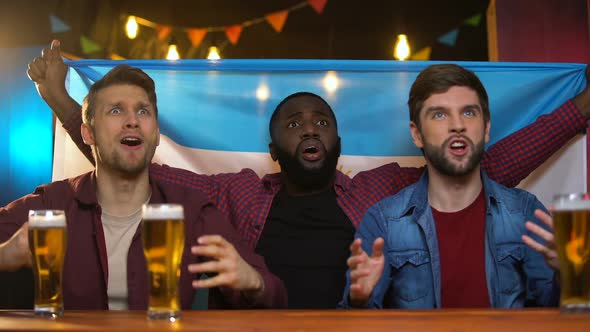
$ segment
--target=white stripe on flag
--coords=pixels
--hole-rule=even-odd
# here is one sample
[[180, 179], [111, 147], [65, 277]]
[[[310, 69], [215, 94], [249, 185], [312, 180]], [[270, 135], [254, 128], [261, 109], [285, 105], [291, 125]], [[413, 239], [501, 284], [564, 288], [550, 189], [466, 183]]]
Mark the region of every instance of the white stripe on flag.
[[[212, 174], [230, 172], [238, 172], [244, 168], [251, 168], [260, 176], [279, 171], [278, 164], [271, 160], [269, 153], [236, 152], [216, 151], [188, 148], [175, 143], [166, 136], [161, 135], [161, 141], [153, 161], [186, 169], [203, 174]], [[554, 194], [562, 192], [586, 192], [586, 150], [585, 137], [580, 135], [569, 143], [520, 184], [519, 187], [532, 192], [548, 207]], [[58, 122], [56, 128], [54, 154], [53, 181], [75, 176], [93, 169], [92, 165], [88, 162], [67, 135]], [[423, 157], [373, 157], [344, 155], [339, 159], [338, 168], [346, 174], [353, 176], [361, 171], [374, 168], [390, 162], [398, 162], [401, 166], [416, 167], [424, 165]]]

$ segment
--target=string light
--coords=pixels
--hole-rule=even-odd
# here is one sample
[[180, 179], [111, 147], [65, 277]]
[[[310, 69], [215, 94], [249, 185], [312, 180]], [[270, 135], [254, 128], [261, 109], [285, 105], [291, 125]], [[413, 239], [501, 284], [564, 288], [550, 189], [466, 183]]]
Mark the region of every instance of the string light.
[[129, 39], [133, 39], [137, 37], [138, 31], [138, 24], [136, 18], [133, 16], [129, 16], [126, 25], [126, 33]]
[[328, 71], [325, 76], [323, 80], [323, 83], [324, 87], [328, 93], [332, 93], [336, 91], [338, 88], [340, 84], [340, 80], [334, 71]]
[[209, 49], [207, 57], [207, 59], [212, 60], [217, 60], [221, 59], [221, 57], [218, 48], [215, 46], [210, 46]]
[[270, 96], [270, 91], [268, 86], [264, 83], [263, 83], [261, 84], [260, 84], [256, 91], [256, 97], [259, 101], [263, 102], [267, 100]]
[[172, 43], [169, 46], [168, 51], [166, 57], [167, 60], [176, 60], [180, 59], [180, 56], [177, 49], [177, 45]]
[[398, 60], [403, 61], [409, 58], [411, 52], [407, 37], [405, 34], [398, 34], [397, 39], [394, 50], [394, 57]]

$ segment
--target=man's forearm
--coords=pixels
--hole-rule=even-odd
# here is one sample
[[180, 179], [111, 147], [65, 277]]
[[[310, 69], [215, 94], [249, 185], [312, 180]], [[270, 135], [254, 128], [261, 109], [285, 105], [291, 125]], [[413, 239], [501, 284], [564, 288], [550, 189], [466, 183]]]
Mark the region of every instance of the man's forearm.
[[0, 244], [0, 271], [11, 272], [16, 271], [27, 263], [24, 262], [20, 262], [14, 254], [14, 250], [11, 247], [9, 241], [4, 243]]
[[576, 106], [580, 111], [582, 115], [586, 120], [590, 120], [590, 89], [586, 88], [585, 90], [575, 97], [572, 100]]
[[68, 121], [73, 114], [81, 110], [81, 106], [73, 99], [68, 95], [67, 91], [64, 90], [63, 94], [56, 95], [49, 97], [44, 97], [45, 101], [55, 114], [62, 124]]

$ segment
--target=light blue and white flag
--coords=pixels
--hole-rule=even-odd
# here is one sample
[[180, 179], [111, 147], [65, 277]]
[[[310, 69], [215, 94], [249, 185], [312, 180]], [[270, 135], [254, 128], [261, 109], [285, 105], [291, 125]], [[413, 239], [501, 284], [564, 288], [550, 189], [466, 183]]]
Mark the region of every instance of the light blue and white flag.
[[[70, 69], [68, 82], [70, 94], [80, 103], [91, 84], [113, 67], [123, 63], [143, 69], [155, 80], [158, 99], [159, 119], [162, 139], [154, 161], [207, 174], [238, 171], [243, 168], [252, 168], [260, 175], [277, 171], [279, 166], [272, 161], [268, 153], [268, 123], [274, 108], [285, 96], [298, 91], [309, 91], [324, 97], [332, 107], [337, 117], [339, 133], [342, 139], [342, 154], [338, 167], [349, 175], [393, 161], [405, 166], [424, 165], [421, 153], [413, 144], [410, 135], [407, 102], [409, 89], [419, 72], [429, 65], [439, 62], [353, 61], [321, 60], [182, 60], [178, 61], [146, 60], [106, 61], [102, 60], [69, 61]], [[532, 122], [540, 115], [551, 111], [586, 87], [583, 64], [457, 62], [478, 75], [489, 93], [492, 118], [491, 140], [490, 144]], [[534, 192], [546, 203], [555, 191], [586, 191], [586, 143], [580, 136], [523, 183], [524, 187]], [[58, 126], [55, 151], [54, 180], [76, 175], [91, 168]]]

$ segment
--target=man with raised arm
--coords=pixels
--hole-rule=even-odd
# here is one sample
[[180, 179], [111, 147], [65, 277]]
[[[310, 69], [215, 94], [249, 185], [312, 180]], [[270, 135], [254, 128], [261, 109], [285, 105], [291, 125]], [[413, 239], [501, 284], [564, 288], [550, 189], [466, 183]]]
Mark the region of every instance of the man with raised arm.
[[[181, 308], [190, 310], [196, 288], [213, 288], [217, 289], [210, 298], [210, 306], [214, 308], [280, 308], [286, 306], [286, 293], [282, 282], [267, 270], [263, 258], [242, 242], [241, 238], [204, 194], [198, 191], [171, 184], [155, 177], [149, 167], [160, 138], [156, 95], [154, 81], [141, 70], [124, 65], [116, 67], [91, 86], [82, 108], [84, 122], [80, 130], [85, 144], [91, 145], [96, 162], [94, 171], [72, 178], [38, 187], [34, 193], [19, 199], [0, 209], [0, 270], [13, 271], [30, 264], [27, 228], [28, 210], [52, 209], [65, 210], [68, 240], [63, 275], [63, 296], [65, 309], [147, 309], [148, 297], [148, 274], [141, 238], [141, 207], [147, 203], [174, 203], [183, 205], [185, 217], [185, 246], [182, 256], [179, 288]], [[202, 273], [212, 276], [204, 281], [198, 278]]]
[[[253, 170], [245, 169], [238, 173], [211, 175], [202, 175], [169, 167], [165, 165], [151, 164], [150, 169], [156, 178], [171, 183], [182, 183], [188, 188], [204, 191], [236, 228], [248, 245], [264, 256], [271, 271], [283, 279], [289, 292], [289, 308], [334, 308], [340, 300], [345, 283], [346, 260], [349, 255], [348, 247], [365, 211], [380, 199], [392, 195], [418, 180], [425, 169], [402, 167], [393, 163], [360, 173], [352, 179], [336, 169], [336, 162], [340, 153], [340, 142], [335, 115], [330, 106], [321, 97], [311, 93], [297, 93], [287, 97], [276, 107], [269, 124], [271, 156], [281, 165], [281, 172], [259, 178]], [[574, 99], [567, 102], [550, 114], [541, 116], [537, 121], [492, 145], [484, 154], [481, 165], [491, 179], [507, 186], [515, 186], [574, 136], [584, 131], [590, 112], [590, 91], [586, 89]], [[60, 56], [59, 43], [56, 41], [29, 65], [29, 76], [35, 83], [41, 95], [57, 115], [72, 138], [91, 161], [91, 157], [79, 134], [80, 117], [79, 106], [67, 93], [64, 83], [67, 69]]]

